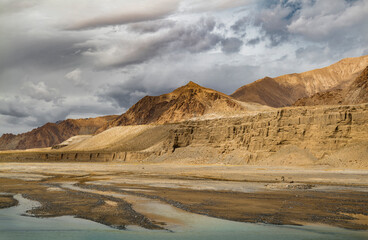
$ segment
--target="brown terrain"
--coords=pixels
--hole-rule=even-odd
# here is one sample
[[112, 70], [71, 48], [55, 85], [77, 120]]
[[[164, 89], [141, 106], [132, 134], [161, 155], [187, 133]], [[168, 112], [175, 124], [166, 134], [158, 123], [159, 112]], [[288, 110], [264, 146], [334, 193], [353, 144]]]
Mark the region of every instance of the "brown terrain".
[[114, 127], [103, 132], [80, 141], [72, 142], [59, 149], [16, 152], [9, 151], [0, 153], [0, 161], [62, 161], [133, 162], [159, 163], [166, 162], [189, 164], [239, 164], [293, 166], [305, 166], [328, 165], [332, 167], [368, 168], [368, 104], [349, 106], [298, 107], [278, 109], [236, 117], [215, 119], [194, 120], [173, 124], [125, 126]]
[[364, 103], [368, 102], [368, 67], [366, 67], [360, 75], [360, 76], [356, 78], [354, 82], [353, 82], [347, 87], [343, 89], [338, 89], [330, 91], [315, 94], [309, 97], [299, 99], [299, 100], [294, 103], [294, 106], [305, 106], [328, 105], [339, 105], [343, 104], [343, 105]]
[[291, 106], [296, 101], [301, 98], [308, 97], [320, 92], [324, 92], [336, 89], [342, 89], [351, 84], [368, 65], [368, 55], [360, 57], [352, 58], [347, 58], [340, 61], [327, 67], [302, 73], [297, 73], [285, 75], [273, 78], [266, 77], [244, 86], [236, 90], [231, 96], [238, 100], [246, 102], [254, 102], [273, 107], [278, 107]]
[[106, 116], [102, 117], [83, 119], [69, 119], [62, 121], [58, 123], [48, 123], [44, 125], [29, 132], [21, 134], [16, 135], [12, 134], [5, 134], [0, 137], [0, 150], [24, 149], [37, 148], [43, 148], [50, 147], [54, 145], [62, 142], [73, 136], [78, 135], [94, 134], [98, 128], [117, 117], [115, 116]]
[[177, 122], [205, 115], [217, 115], [217, 117], [228, 115], [234, 115], [239, 114], [248, 110], [258, 109], [266, 109], [267, 107], [255, 104], [245, 104], [236, 100], [225, 94], [208, 88], [205, 88], [193, 82], [189, 82], [188, 84], [177, 89], [170, 93], [157, 96], [147, 96], [143, 98], [134, 105], [125, 113], [121, 115], [114, 120], [106, 124], [99, 132], [115, 126], [137, 125], [148, 124], [159, 124]]

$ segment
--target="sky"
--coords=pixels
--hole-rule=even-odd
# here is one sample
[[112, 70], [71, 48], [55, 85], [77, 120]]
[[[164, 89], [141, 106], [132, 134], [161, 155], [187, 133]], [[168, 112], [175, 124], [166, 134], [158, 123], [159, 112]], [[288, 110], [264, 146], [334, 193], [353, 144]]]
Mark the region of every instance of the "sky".
[[274, 77], [285, 74], [304, 71], [327, 66], [343, 58], [368, 55], [368, 0], [163, 0], [0, 0], [0, 134], [25, 132], [49, 122], [54, 122], [70, 118], [85, 118], [113, 114], [121, 114], [141, 98], [147, 95], [158, 95], [170, 92], [190, 81], [229, 94], [244, 85], [266, 76]]

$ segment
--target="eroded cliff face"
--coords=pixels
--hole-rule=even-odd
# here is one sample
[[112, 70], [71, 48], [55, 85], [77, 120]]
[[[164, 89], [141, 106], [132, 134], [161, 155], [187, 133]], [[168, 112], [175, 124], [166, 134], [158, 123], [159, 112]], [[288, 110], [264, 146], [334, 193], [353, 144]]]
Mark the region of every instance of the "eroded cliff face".
[[229, 95], [238, 100], [246, 102], [254, 102], [274, 107], [279, 107], [290, 106], [298, 99], [311, 96], [317, 93], [329, 91], [336, 89], [343, 89], [349, 85], [355, 80], [368, 64], [368, 55], [354, 58], [347, 58], [340, 61], [327, 67], [302, 73], [289, 74], [273, 78], [267, 77], [256, 81], [252, 83], [239, 88], [233, 94]]
[[[173, 161], [186, 158], [191, 158], [193, 163], [198, 162], [203, 162], [263, 164], [270, 164], [281, 165], [285, 164], [294, 165], [312, 165], [334, 153], [352, 145], [365, 147], [368, 143], [368, 104], [352, 106], [307, 108], [286, 108], [276, 111], [238, 118], [195, 122], [186, 122], [171, 131], [165, 147], [169, 154], [161, 156], [159, 160], [168, 160]], [[358, 161], [350, 164], [362, 164], [368, 167], [368, 151], [360, 160], [353, 152], [350, 159], [345, 159], [348, 166], [349, 160]]]

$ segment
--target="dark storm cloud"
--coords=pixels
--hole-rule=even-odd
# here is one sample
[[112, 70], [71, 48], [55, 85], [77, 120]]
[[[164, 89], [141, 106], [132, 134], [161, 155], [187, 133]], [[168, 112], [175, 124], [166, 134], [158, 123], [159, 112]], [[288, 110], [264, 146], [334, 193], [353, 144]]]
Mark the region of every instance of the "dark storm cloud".
[[24, 118], [29, 116], [28, 112], [27, 114], [25, 107], [20, 104], [16, 102], [2, 99], [0, 101], [0, 115], [11, 116], [11, 117], [20, 118]]
[[127, 109], [143, 97], [147, 95], [153, 95], [158, 94], [147, 90], [147, 88], [143, 84], [141, 77], [135, 77], [124, 83], [112, 84], [108, 84], [101, 89], [103, 90], [98, 91], [97, 94], [101, 102], [110, 102], [114, 105], [118, 106], [121, 108]]
[[110, 12], [105, 14], [101, 16], [95, 16], [91, 18], [80, 20], [75, 22], [65, 29], [70, 30], [83, 30], [103, 27], [115, 25], [121, 25], [131, 23], [141, 22], [153, 20], [161, 19], [175, 12], [178, 7], [178, 1], [170, 0], [163, 1], [159, 1], [157, 4], [153, 4], [149, 7], [145, 6], [138, 8], [127, 9], [123, 9], [119, 12], [112, 13]]
[[227, 38], [222, 34], [215, 31], [217, 24], [213, 18], [201, 18], [198, 22], [190, 24], [176, 24], [167, 31], [138, 40], [134, 39], [134, 43], [127, 43], [133, 46], [125, 49], [122, 49], [117, 46], [111, 48], [116, 49], [113, 54], [106, 54], [107, 51], [102, 47], [96, 47], [96, 49], [104, 49], [103, 51], [99, 51], [86, 53], [86, 56], [102, 60], [97, 64], [100, 69], [123, 68], [130, 65], [135, 65], [144, 63], [157, 57], [181, 53], [188, 53], [193, 54], [205, 52], [220, 46], [224, 53], [234, 53], [239, 51], [242, 44], [242, 41], [236, 38]]
[[102, 45], [98, 42], [91, 45], [92, 46], [95, 44], [97, 51], [87, 52], [85, 56], [98, 60], [96, 63], [97, 67], [101, 69], [122, 68], [127, 66], [140, 64], [148, 61], [156, 57], [168, 55], [178, 52], [184, 52], [197, 53], [209, 50], [222, 41], [221, 36], [212, 32], [216, 24], [213, 19], [203, 19], [198, 22], [199, 23], [186, 25], [184, 24], [177, 25], [164, 33], [152, 35], [145, 38], [127, 40], [124, 45], [120, 44], [114, 45], [102, 43]]

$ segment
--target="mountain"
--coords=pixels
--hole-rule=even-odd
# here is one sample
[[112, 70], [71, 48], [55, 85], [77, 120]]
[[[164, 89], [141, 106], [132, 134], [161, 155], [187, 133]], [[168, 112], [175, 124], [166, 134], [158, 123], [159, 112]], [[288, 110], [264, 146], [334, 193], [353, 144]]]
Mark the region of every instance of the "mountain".
[[328, 105], [332, 105], [345, 104], [343, 105], [364, 103], [368, 102], [368, 65], [356, 80], [350, 84], [347, 88], [334, 90], [315, 94], [309, 97], [298, 99], [294, 104], [294, 106], [305, 106]]
[[290, 106], [298, 99], [311, 96], [317, 93], [329, 91], [336, 89], [342, 89], [350, 85], [368, 64], [368, 55], [359, 57], [344, 59], [327, 67], [302, 73], [297, 73], [285, 75], [274, 78], [267, 77], [258, 80], [252, 83], [239, 88], [232, 94], [230, 96], [238, 100], [245, 102], [254, 102], [274, 107]]
[[12, 134], [5, 134], [0, 137], [0, 150], [26, 149], [33, 148], [41, 148], [50, 147], [56, 144], [58, 144], [73, 136], [77, 135], [81, 135], [92, 134], [103, 125], [116, 118], [118, 116], [105, 116], [103, 117], [92, 118], [84, 119], [69, 119], [55, 123], [48, 123], [44, 125], [29, 132], [21, 134], [16, 135]]
[[99, 132], [115, 126], [136, 125], [148, 124], [152, 123], [159, 124], [165, 123], [178, 122], [189, 119], [206, 115], [213, 115], [217, 116], [238, 114], [250, 110], [260, 110], [268, 107], [257, 104], [248, 104], [238, 101], [223, 93], [207, 88], [201, 86], [193, 82], [189, 82], [188, 84], [177, 89], [170, 93], [157, 96], [147, 96], [143, 98], [134, 105], [125, 113], [106, 125], [97, 132]]

